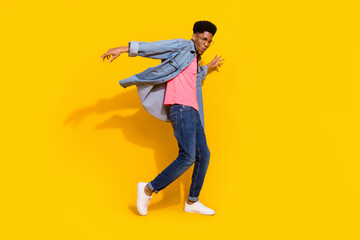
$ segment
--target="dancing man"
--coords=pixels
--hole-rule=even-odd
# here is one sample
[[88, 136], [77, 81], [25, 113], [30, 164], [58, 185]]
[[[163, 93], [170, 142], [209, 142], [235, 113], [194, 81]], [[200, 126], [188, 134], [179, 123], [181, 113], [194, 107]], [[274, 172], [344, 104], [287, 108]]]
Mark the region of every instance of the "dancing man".
[[137, 182], [137, 208], [140, 215], [147, 215], [147, 210], [153, 192], [157, 193], [181, 176], [184, 172], [194, 164], [191, 184], [188, 197], [184, 207], [184, 211], [208, 215], [214, 215], [215, 211], [203, 205], [199, 200], [199, 196], [209, 164], [210, 154], [206, 139], [204, 128], [204, 117], [202, 91], [202, 81], [208, 73], [220, 67], [224, 59], [217, 56], [209, 63], [203, 66], [199, 65], [202, 54], [214, 44], [213, 37], [217, 30], [216, 26], [208, 21], [197, 21], [193, 27], [193, 34], [191, 40], [178, 39], [149, 42], [130, 41], [128, 46], [123, 46], [116, 48], [110, 49], [100, 58], [109, 59], [111, 55], [110, 63], [122, 53], [128, 53], [129, 57], [139, 56], [161, 60], [161, 64], [149, 68], [142, 72], [120, 81], [120, 85], [125, 88], [132, 85], [136, 85], [140, 99], [144, 108], [152, 115], [163, 121], [171, 121], [174, 135], [178, 142], [179, 154], [175, 160], [151, 181], [147, 182]]

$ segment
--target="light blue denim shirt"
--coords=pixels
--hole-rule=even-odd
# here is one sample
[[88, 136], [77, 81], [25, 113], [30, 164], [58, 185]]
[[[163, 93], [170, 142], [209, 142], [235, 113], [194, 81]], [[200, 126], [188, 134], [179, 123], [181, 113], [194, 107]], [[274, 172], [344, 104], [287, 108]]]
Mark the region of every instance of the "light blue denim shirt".
[[[196, 56], [196, 52], [193, 40], [177, 39], [165, 40], [150, 42], [129, 41], [129, 51], [128, 56], [131, 57], [139, 56], [156, 59], [161, 59], [162, 63], [154, 67], [151, 67], [142, 72], [125, 79], [119, 81], [120, 85], [125, 88], [132, 85], [136, 85], [141, 102], [146, 111], [157, 118], [163, 121], [170, 121], [169, 116], [169, 107], [164, 104], [165, 93], [167, 82], [175, 77], [193, 61]], [[202, 80], [207, 76], [207, 66], [205, 65], [200, 67], [199, 63], [202, 56], [198, 56], [198, 69], [196, 87], [196, 92], [200, 118], [204, 128], [204, 117], [202, 91]]]

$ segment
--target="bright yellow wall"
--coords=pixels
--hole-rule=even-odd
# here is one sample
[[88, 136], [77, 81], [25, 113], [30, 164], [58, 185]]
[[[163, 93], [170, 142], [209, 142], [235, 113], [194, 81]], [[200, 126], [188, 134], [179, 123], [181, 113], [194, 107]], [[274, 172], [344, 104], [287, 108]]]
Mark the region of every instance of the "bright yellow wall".
[[[203, 239], [207, 238], [272, 239], [358, 239], [360, 187], [359, 170], [359, 58], [360, 50], [359, 1], [143, 1], [36, 1], [3, 1], [0, 8], [1, 32], [1, 129], [1, 228], [2, 239], [129, 239], [135, 238], [160, 239]], [[184, 213], [183, 206], [190, 183], [192, 168], [151, 200], [148, 217], [139, 216], [136, 211], [136, 182], [151, 180], [177, 156], [177, 146], [170, 124], [157, 120], [142, 109], [135, 87], [124, 89], [117, 82], [160, 62], [155, 60], [123, 55], [110, 64], [99, 57], [109, 49], [127, 44], [129, 40], [148, 41], [178, 38], [190, 39], [193, 23], [198, 20], [209, 20], [217, 24], [216, 43], [204, 54], [202, 64], [207, 64], [217, 53], [226, 59], [219, 71], [208, 75], [203, 88], [206, 130], [211, 156], [209, 168], [200, 197], [204, 204], [217, 210], [213, 217]]]

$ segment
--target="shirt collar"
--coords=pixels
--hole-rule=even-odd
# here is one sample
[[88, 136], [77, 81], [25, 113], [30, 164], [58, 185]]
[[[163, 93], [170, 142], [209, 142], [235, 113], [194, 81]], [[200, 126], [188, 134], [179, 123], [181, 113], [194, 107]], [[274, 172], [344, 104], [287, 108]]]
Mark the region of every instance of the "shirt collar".
[[[191, 39], [189, 40], [190, 44], [190, 50], [191, 52], [196, 54], [196, 49], [195, 48], [194, 41]], [[200, 61], [201, 57], [200, 53], [198, 56], [198, 61]]]

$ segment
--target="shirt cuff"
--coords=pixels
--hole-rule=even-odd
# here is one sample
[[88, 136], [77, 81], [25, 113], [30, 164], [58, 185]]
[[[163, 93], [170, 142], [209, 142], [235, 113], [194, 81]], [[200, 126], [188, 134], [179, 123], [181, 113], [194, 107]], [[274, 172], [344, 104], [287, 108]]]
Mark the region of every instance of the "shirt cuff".
[[203, 67], [204, 75], [204, 79], [207, 75], [208, 69], [207, 65], [201, 66]]
[[137, 41], [130, 41], [129, 44], [129, 51], [128, 56], [130, 57], [134, 57], [138, 55], [139, 46], [139, 42]]

